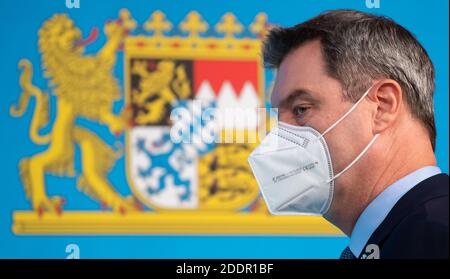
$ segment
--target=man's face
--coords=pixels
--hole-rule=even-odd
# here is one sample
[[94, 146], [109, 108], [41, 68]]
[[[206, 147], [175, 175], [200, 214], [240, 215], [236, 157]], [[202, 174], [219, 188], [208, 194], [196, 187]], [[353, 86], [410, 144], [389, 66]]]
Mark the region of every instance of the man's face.
[[[351, 108], [354, 103], [344, 99], [341, 85], [339, 81], [329, 76], [326, 72], [325, 62], [323, 57], [319, 39], [304, 44], [285, 57], [278, 70], [277, 76], [271, 98], [272, 108], [278, 108], [280, 121], [294, 125], [311, 127], [322, 133]], [[361, 151], [372, 138], [371, 129], [371, 112], [367, 107], [367, 103], [363, 100], [353, 112], [324, 136], [331, 154], [335, 174], [345, 168]], [[363, 171], [359, 162], [335, 181], [335, 192], [332, 207], [337, 202], [346, 202], [344, 197], [339, 201], [340, 197], [349, 190], [347, 186], [341, 188], [340, 185], [348, 185], [351, 177], [359, 171]]]

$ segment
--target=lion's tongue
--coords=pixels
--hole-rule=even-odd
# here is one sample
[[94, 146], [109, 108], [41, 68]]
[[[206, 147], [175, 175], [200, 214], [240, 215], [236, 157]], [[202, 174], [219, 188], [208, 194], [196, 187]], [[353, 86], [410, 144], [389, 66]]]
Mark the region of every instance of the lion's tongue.
[[86, 39], [82, 40], [80, 40], [75, 44], [80, 47], [82, 46], [85, 46], [91, 43], [95, 40], [97, 39], [99, 31], [97, 27], [93, 27], [89, 35]]

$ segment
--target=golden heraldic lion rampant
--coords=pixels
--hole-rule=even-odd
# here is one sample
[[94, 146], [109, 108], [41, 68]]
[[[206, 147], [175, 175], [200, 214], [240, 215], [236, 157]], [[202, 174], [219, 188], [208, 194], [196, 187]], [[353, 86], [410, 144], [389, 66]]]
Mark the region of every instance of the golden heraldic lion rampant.
[[128, 32], [135, 28], [136, 23], [131, 19], [127, 10], [120, 10], [119, 19], [105, 24], [104, 31], [108, 40], [96, 55], [83, 55], [84, 47], [79, 43], [82, 37], [81, 32], [67, 15], [59, 14], [46, 21], [39, 31], [39, 47], [46, 79], [48, 78], [56, 100], [57, 111], [50, 133], [41, 136], [38, 131], [49, 123], [49, 95], [32, 84], [32, 64], [27, 60], [20, 60], [19, 67], [23, 70], [19, 80], [22, 92], [17, 106], [11, 106], [10, 114], [17, 117], [23, 115], [27, 109], [30, 98], [34, 96], [36, 103], [30, 127], [30, 138], [35, 144], [49, 145], [45, 151], [21, 160], [19, 164], [20, 174], [27, 196], [31, 201], [33, 209], [39, 213], [48, 212], [61, 213], [64, 199], [58, 196], [47, 197], [44, 177], [46, 173], [62, 176], [75, 176], [74, 165], [74, 153], [75, 145], [79, 146], [81, 153], [82, 172], [77, 178], [77, 188], [101, 203], [103, 207], [111, 207], [114, 211], [123, 213], [139, 209], [139, 206], [133, 197], [123, 198], [105, 178], [119, 156], [123, 155], [121, 151], [116, 151], [104, 142], [95, 133], [75, 124], [76, 117], [82, 117], [106, 125], [111, 133], [118, 134], [124, 129], [125, 121], [124, 117], [113, 113], [113, 103], [121, 98], [118, 83], [112, 73], [116, 60], [116, 53]]
[[163, 60], [158, 62], [155, 71], [151, 72], [147, 70], [146, 61], [135, 61], [131, 70], [132, 73], [140, 77], [139, 90], [135, 90], [132, 95], [134, 104], [141, 108], [145, 108], [146, 112], [139, 111], [134, 122], [139, 125], [152, 124], [158, 124], [168, 112], [168, 108], [174, 105], [176, 101], [188, 99], [191, 94], [190, 82], [187, 75], [184, 65], [180, 65], [176, 66], [174, 60]]

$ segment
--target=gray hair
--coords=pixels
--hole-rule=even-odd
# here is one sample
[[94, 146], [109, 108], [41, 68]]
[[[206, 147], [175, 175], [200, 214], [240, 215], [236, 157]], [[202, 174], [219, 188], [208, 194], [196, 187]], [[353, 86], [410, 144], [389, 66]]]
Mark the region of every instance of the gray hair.
[[284, 59], [289, 53], [308, 41], [319, 39], [326, 64], [327, 74], [341, 82], [344, 89], [344, 98], [356, 102], [371, 84], [374, 79], [387, 78], [395, 80], [400, 84], [408, 105], [413, 116], [421, 121], [428, 132], [433, 149], [435, 148], [436, 130], [435, 126], [433, 102], [435, 73], [433, 65], [426, 51], [410, 32], [389, 18], [352, 10], [333, 10], [321, 14], [305, 22], [289, 28], [274, 27], [269, 33], [262, 48], [266, 67], [278, 68]]

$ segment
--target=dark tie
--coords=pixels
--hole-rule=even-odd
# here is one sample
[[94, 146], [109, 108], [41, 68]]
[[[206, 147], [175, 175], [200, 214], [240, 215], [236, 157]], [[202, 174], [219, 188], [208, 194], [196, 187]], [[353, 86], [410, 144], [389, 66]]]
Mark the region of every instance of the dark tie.
[[356, 259], [355, 255], [352, 252], [348, 246], [342, 251], [340, 258], [341, 259]]

